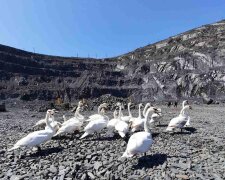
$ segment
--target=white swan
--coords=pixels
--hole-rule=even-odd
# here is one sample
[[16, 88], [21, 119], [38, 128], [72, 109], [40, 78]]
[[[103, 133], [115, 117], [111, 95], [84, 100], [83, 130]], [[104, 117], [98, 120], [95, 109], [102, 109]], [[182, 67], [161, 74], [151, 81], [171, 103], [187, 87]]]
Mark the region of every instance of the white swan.
[[128, 142], [126, 150], [122, 156], [122, 157], [126, 157], [126, 158], [134, 156], [135, 154], [142, 153], [146, 153], [150, 148], [153, 142], [152, 136], [148, 127], [148, 117], [150, 112], [157, 112], [157, 109], [153, 107], [150, 107], [147, 111], [145, 116], [144, 127], [144, 131], [135, 133], [131, 136]]
[[55, 131], [51, 125], [49, 121], [49, 117], [50, 117], [53, 112], [54, 114], [53, 110], [48, 110], [46, 114], [46, 119], [45, 117], [46, 123], [46, 124], [48, 127], [47, 129], [38, 131], [35, 131], [29, 134], [23, 138], [21, 139], [10, 149], [7, 151], [11, 151], [20, 148], [24, 147], [26, 148], [30, 148], [36, 146], [38, 147], [38, 150], [40, 150], [40, 144], [45, 142], [51, 139], [52, 137], [55, 133]]
[[142, 113], [143, 117], [145, 117], [147, 109], [151, 106], [152, 106], [151, 103], [146, 103], [146, 104], [144, 108]]
[[[61, 125], [61, 123], [57, 121], [55, 121], [54, 116], [53, 116], [55, 112], [58, 112], [54, 109], [52, 109], [53, 114], [52, 112], [51, 116], [50, 114], [49, 121], [54, 129], [57, 131]], [[42, 119], [38, 121], [33, 127], [34, 128], [36, 127], [45, 128], [43, 127], [48, 128], [46, 125], [46, 120], [44, 119]]]
[[[81, 129], [82, 124], [83, 126], [84, 119], [80, 119], [78, 115], [75, 112], [75, 117], [72, 118], [64, 122], [57, 132], [54, 136], [57, 136], [61, 134], [70, 133], [74, 133], [76, 131], [80, 131]], [[79, 112], [80, 111], [80, 107], [77, 107], [76, 112]]]
[[97, 119], [102, 117], [102, 111], [101, 113], [102, 108], [107, 108], [108, 106], [108, 104], [106, 103], [102, 103], [104, 104], [100, 104], [98, 108], [98, 113], [96, 114], [94, 114], [90, 116], [89, 117], [86, 121], [89, 121]]
[[[188, 119], [185, 125], [183, 126], [185, 127], [190, 126], [190, 116], [188, 116]], [[189, 104], [188, 100], [184, 100], [182, 104], [182, 108], [184, 108], [184, 106]]]
[[113, 131], [114, 131], [116, 123], [117, 123], [119, 116], [117, 114], [117, 110], [116, 108], [113, 114], [113, 116], [114, 118], [110, 120], [109, 121], [107, 125], [107, 130], [108, 128], [107, 135], [109, 135], [111, 138], [114, 134]]
[[160, 121], [158, 120], [160, 120], [162, 116], [161, 113], [157, 114], [158, 113], [153, 113], [150, 120], [150, 123], [153, 123], [158, 122], [160, 125]]
[[186, 113], [185, 110], [187, 109], [191, 109], [193, 108], [189, 105], [185, 105], [182, 109], [179, 115], [179, 116], [176, 117], [172, 119], [171, 120], [166, 130], [167, 131], [172, 131], [176, 128], [180, 128], [182, 132], [182, 129], [186, 123], [188, 121], [189, 117]]
[[106, 128], [108, 123], [109, 119], [105, 114], [105, 108], [101, 108], [103, 109], [101, 116], [98, 116], [100, 117], [90, 121], [84, 129], [85, 133], [82, 135], [80, 139], [81, 139], [91, 134], [95, 133], [99, 133], [102, 129]]
[[129, 126], [126, 122], [122, 120], [121, 115], [121, 111], [122, 107], [120, 104], [119, 109], [119, 116], [115, 125], [115, 129], [123, 139], [129, 130]]
[[121, 112], [121, 119], [126, 122], [129, 122], [132, 117], [131, 111], [130, 110], [131, 102], [129, 102], [128, 105], [128, 116], [123, 116], [122, 113], [122, 109]]
[[160, 121], [162, 117], [161, 109], [159, 107], [158, 109], [158, 113], [153, 113], [151, 116], [150, 123], [153, 123], [158, 122], [159, 125], [160, 123]]
[[74, 117], [70, 118], [71, 119], [66, 119], [65, 115], [63, 115], [64, 123], [63, 124], [69, 123], [71, 121], [78, 120], [76, 119], [83, 121], [85, 119], [83, 115], [80, 114], [80, 111], [82, 107], [78, 106], [74, 114]]
[[[55, 130], [56, 133], [62, 125], [60, 122], [56, 121], [55, 120], [54, 113], [59, 111], [55, 111], [53, 108], [53, 113], [51, 115], [51, 119], [50, 123], [51, 127]], [[45, 128], [46, 129], [48, 129], [50, 127], [46, 125]]]
[[136, 118], [131, 118], [131, 131], [134, 132], [140, 130], [142, 130], [144, 126], [144, 120], [141, 116], [141, 107], [144, 105], [140, 104], [139, 105], [139, 116]]

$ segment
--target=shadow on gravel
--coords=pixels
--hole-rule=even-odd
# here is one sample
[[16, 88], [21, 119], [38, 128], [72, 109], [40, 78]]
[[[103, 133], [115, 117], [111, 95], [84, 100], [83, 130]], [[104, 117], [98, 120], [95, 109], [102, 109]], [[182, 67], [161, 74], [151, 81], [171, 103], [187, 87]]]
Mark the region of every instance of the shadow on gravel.
[[73, 136], [61, 135], [53, 137], [52, 136], [52, 140], [60, 140], [67, 139], [72, 140], [75, 138]]
[[169, 125], [167, 124], [160, 124], [155, 126], [159, 127], [167, 127]]
[[96, 138], [98, 137], [87, 139], [82, 140], [84, 141], [111, 141], [120, 139], [122, 138], [118, 135], [119, 136], [116, 135], [112, 137], [102, 137]]
[[41, 156], [47, 156], [53, 153], [58, 153], [62, 151], [64, 149], [61, 147], [54, 147], [52, 148], [44, 149], [39, 152], [34, 153], [29, 155], [29, 157], [33, 158]]
[[79, 138], [78, 134], [73, 134], [69, 135], [59, 135], [51, 138], [54, 140], [58, 140], [69, 139], [70, 140], [79, 139]]
[[159, 136], [160, 133], [152, 133], [152, 136], [153, 138]]
[[189, 132], [191, 133], [195, 133], [195, 132], [197, 129], [193, 127], [185, 127], [184, 129]]
[[165, 154], [153, 154], [155, 155], [150, 155], [144, 156], [140, 158], [139, 157], [138, 164], [133, 166], [134, 169], [151, 168], [153, 168], [153, 166], [158, 166], [163, 164], [167, 159], [167, 155]]

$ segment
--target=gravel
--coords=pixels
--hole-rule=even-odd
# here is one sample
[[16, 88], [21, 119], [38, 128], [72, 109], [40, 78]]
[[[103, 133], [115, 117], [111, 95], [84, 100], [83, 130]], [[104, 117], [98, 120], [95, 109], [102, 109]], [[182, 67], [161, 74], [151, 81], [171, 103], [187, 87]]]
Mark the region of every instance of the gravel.
[[[28, 133], [33, 131], [32, 127], [36, 121], [44, 117], [46, 113], [33, 111], [23, 107], [19, 108], [15, 107], [7, 108], [8, 112], [0, 113], [0, 179], [85, 179], [168, 179], [225, 179], [225, 158], [224, 107], [222, 103], [218, 105], [193, 105], [193, 109], [190, 113], [192, 126], [188, 128], [181, 134], [178, 130], [175, 134], [165, 133], [166, 126], [171, 118], [178, 114], [180, 108], [168, 108], [164, 106], [160, 106], [163, 112], [163, 118], [161, 125], [153, 127], [152, 131], [154, 143], [150, 151], [148, 151], [146, 157], [141, 154], [130, 159], [125, 159], [121, 157], [126, 148], [127, 139], [121, 139], [118, 134], [111, 138], [107, 137], [104, 130], [101, 134], [100, 140], [95, 135], [82, 140], [79, 139], [82, 133], [57, 137], [46, 143], [41, 145], [42, 151], [38, 153], [35, 148], [25, 150], [21, 150], [21, 156], [19, 159], [19, 151], [7, 152], [7, 149], [12, 147], [14, 143]], [[62, 122], [62, 116], [65, 112], [67, 116], [72, 116], [71, 112], [60, 111], [56, 116], [55, 119]], [[84, 115], [94, 114], [94, 110], [90, 112], [83, 112]], [[133, 115], [137, 116], [137, 110], [132, 110]], [[112, 113], [109, 113], [110, 117]]]

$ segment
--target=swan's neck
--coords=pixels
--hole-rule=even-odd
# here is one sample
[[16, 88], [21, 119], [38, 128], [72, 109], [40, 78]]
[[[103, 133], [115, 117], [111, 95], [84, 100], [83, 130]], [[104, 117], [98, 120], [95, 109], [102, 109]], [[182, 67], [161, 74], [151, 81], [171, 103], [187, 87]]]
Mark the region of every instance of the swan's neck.
[[144, 131], [150, 133], [151, 133], [151, 132], [148, 126], [148, 119], [150, 112], [151, 111], [147, 111], [146, 115], [145, 113], [144, 127]]
[[101, 109], [101, 106], [99, 106], [98, 109], [98, 114], [101, 114], [101, 110], [100, 112]]
[[[46, 113], [46, 119], [45, 117], [46, 125], [47, 127], [53, 131], [54, 131], [53, 126], [52, 128], [51, 124], [49, 120], [50, 114], [48, 113]], [[52, 119], [54, 119], [54, 116], [52, 114]]]
[[75, 113], [75, 117], [79, 119], [84, 119], [84, 116], [80, 114], [80, 109], [78, 108]]
[[115, 120], [117, 117], [117, 111], [115, 110], [113, 114]]
[[141, 118], [141, 105], [139, 105], [139, 114], [138, 118]]
[[119, 113], [118, 120], [121, 120], [122, 114], [122, 107], [120, 105], [119, 109]]
[[146, 112], [148, 105], [149, 104], [146, 104], [143, 111], [143, 116], [145, 117]]
[[128, 109], [129, 117], [133, 117], [132, 116], [130, 109], [130, 104], [128, 104]]
[[180, 112], [180, 115], [187, 115], [186, 112], [186, 110], [185, 105]]

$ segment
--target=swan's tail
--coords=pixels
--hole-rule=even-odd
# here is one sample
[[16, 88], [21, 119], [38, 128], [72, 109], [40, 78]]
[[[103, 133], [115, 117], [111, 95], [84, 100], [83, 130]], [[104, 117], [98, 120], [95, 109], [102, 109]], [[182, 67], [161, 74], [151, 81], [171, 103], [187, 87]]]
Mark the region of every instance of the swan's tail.
[[128, 154], [126, 150], [121, 157], [128, 158], [132, 157], [134, 155], [132, 154]]
[[184, 126], [185, 127], [190, 126], [190, 118], [188, 118], [188, 120]]
[[120, 131], [118, 132], [121, 137], [124, 138], [125, 137], [125, 133]]
[[154, 123], [155, 122], [154, 119], [151, 118], [149, 122], [150, 123]]
[[173, 131], [174, 127], [172, 127], [168, 126], [166, 130], [167, 131]]
[[8, 149], [8, 151], [12, 151], [19, 148], [19, 146], [15, 146], [15, 145], [10, 149]]
[[57, 131], [56, 134], [55, 133], [53, 137], [55, 137], [61, 134], [63, 132], [61, 131]]
[[90, 134], [86, 132], [79, 138], [82, 139], [89, 135]]
[[133, 132], [135, 132], [139, 129], [134, 127], [130, 130]]

